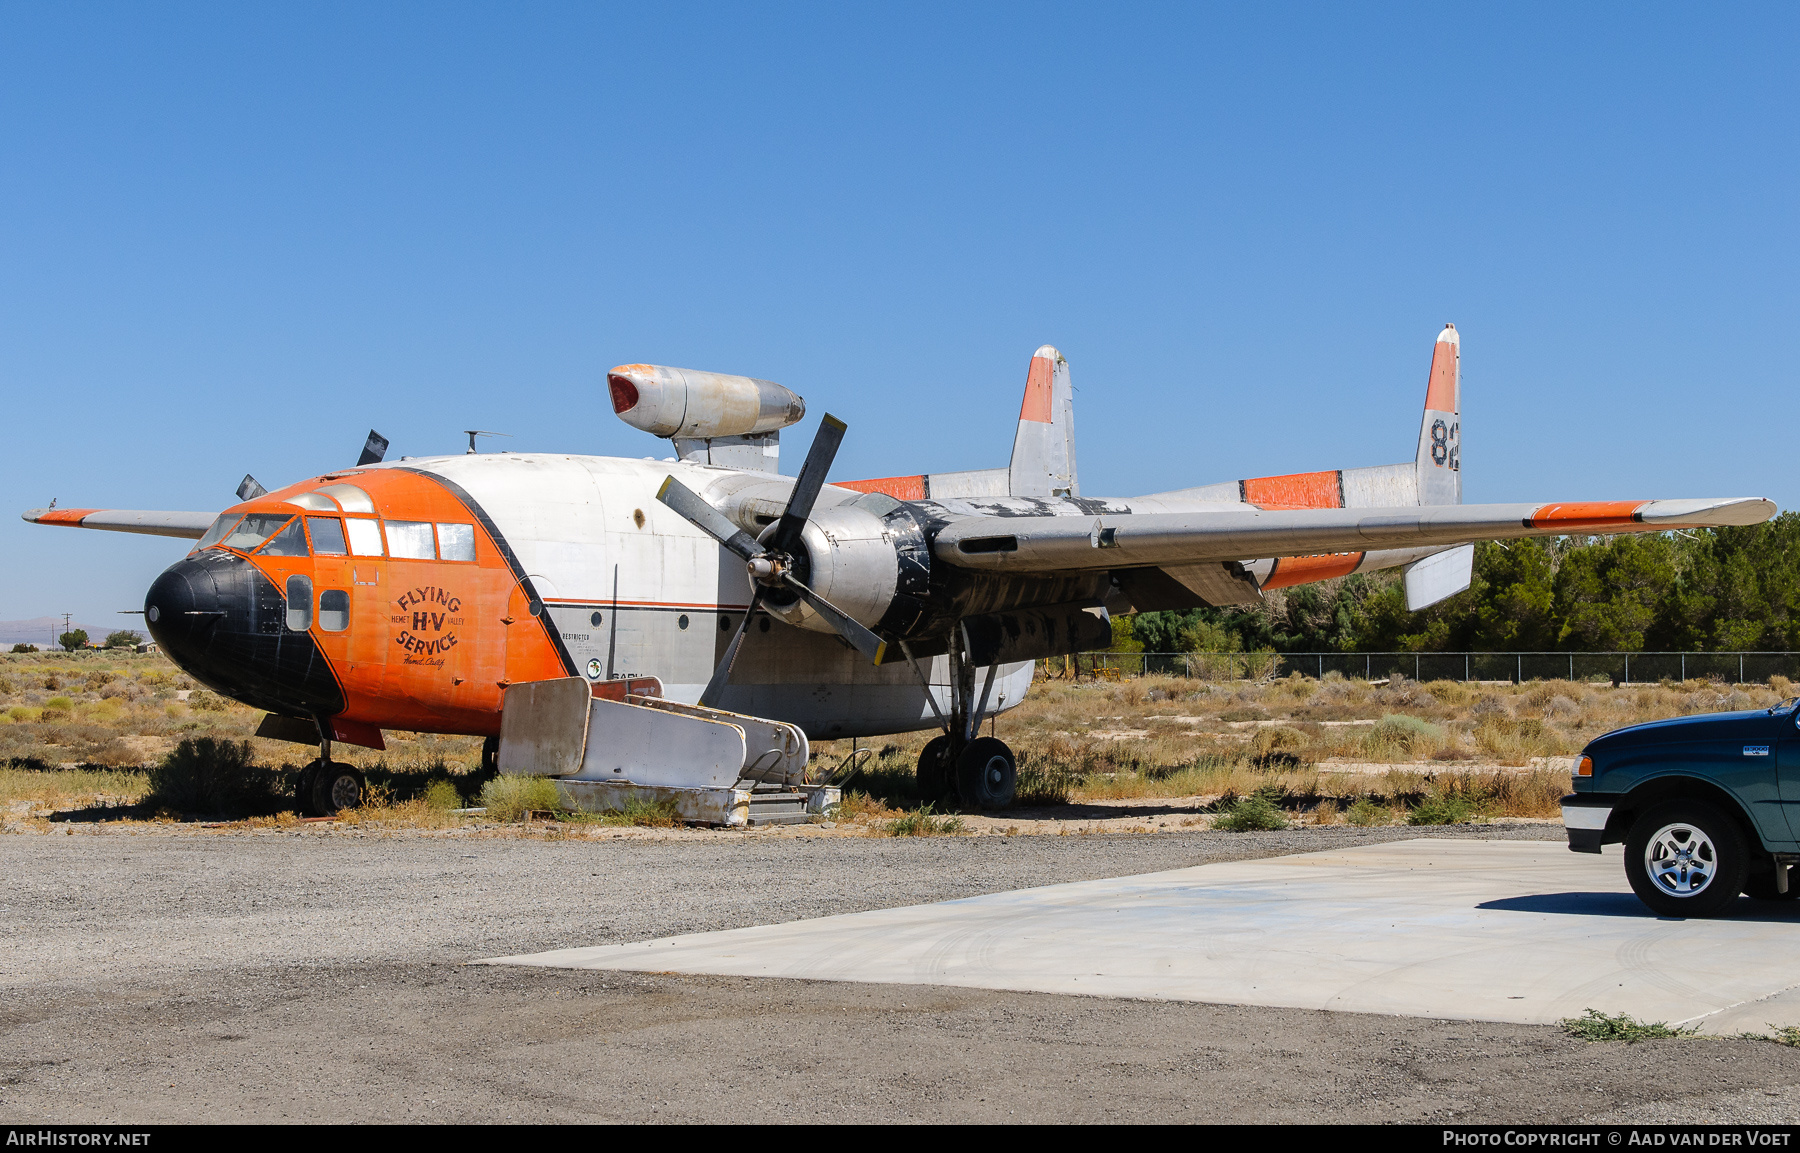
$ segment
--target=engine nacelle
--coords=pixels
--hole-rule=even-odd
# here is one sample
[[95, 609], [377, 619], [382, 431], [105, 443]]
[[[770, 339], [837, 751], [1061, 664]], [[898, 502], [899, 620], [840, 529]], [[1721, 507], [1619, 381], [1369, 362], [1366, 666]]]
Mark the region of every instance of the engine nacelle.
[[614, 411], [627, 424], [660, 437], [693, 440], [760, 434], [784, 428], [801, 420], [806, 412], [803, 400], [789, 389], [767, 380], [662, 366], [636, 364], [613, 367], [607, 375]]
[[[814, 590], [865, 626], [905, 635], [923, 613], [932, 556], [916, 519], [895, 500], [882, 494], [866, 494], [852, 502], [815, 510], [803, 529], [797, 575]], [[779, 597], [769, 603], [770, 611], [791, 625], [823, 632], [834, 632], [833, 626], [803, 601]]]

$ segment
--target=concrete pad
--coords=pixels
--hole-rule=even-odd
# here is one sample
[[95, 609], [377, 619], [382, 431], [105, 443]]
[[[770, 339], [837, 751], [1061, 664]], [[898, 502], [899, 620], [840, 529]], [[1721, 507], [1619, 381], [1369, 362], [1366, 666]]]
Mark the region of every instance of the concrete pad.
[[1438, 1018], [1550, 1023], [1590, 1008], [1728, 1033], [1800, 1022], [1800, 904], [1743, 903], [1737, 917], [1715, 920], [1665, 920], [1653, 916], [1628, 889], [1616, 845], [1603, 856], [1574, 854], [1558, 843], [1416, 840], [1015, 891], [936, 904], [880, 910], [784, 924], [679, 936], [629, 945], [577, 948], [495, 959], [486, 963], [861, 982], [927, 984], [1088, 995], [1341, 1010]]

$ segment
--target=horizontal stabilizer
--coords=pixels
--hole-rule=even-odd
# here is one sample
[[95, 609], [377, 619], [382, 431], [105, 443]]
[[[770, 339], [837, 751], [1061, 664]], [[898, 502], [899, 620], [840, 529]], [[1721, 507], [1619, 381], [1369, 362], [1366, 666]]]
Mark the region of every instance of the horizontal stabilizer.
[[70, 508], [66, 509], [33, 509], [22, 514], [22, 519], [32, 523], [145, 534], [199, 540], [218, 516], [218, 512], [180, 511], [86, 509]]

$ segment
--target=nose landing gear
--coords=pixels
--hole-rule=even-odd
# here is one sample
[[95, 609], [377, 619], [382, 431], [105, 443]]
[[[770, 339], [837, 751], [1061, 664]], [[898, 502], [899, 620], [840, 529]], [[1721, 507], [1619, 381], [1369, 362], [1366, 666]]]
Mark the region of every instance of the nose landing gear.
[[321, 741], [321, 757], [308, 764], [299, 775], [296, 788], [296, 807], [302, 814], [317, 817], [331, 816], [342, 810], [360, 807], [366, 794], [366, 783], [362, 774], [352, 766], [330, 761], [330, 741]]

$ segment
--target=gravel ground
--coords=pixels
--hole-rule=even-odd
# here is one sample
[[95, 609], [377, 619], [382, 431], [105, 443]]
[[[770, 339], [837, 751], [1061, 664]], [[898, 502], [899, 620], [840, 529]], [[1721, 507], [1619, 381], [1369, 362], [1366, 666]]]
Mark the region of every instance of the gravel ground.
[[461, 966], [472, 958], [773, 922], [1048, 884], [1429, 835], [1561, 839], [1553, 825], [1468, 829], [1302, 829], [1276, 833], [894, 839], [785, 835], [682, 841], [555, 841], [275, 832], [148, 837], [98, 830], [1, 837], [0, 1118], [8, 1121], [581, 1120], [1552, 1121], [1605, 1115], [1614, 1120], [1800, 1122], [1800, 1051], [1761, 1041], [1719, 1040], [1588, 1046], [1548, 1028], [1242, 1007], [1136, 1002], [975, 990]]

